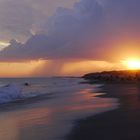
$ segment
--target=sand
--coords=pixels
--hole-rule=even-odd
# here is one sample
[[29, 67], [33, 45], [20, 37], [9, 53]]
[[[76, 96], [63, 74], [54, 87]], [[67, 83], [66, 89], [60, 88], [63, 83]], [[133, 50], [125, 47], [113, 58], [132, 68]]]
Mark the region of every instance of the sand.
[[75, 125], [76, 120], [77, 120], [100, 113], [111, 110], [118, 107], [118, 103], [116, 99], [107, 98], [103, 98], [95, 97], [100, 94], [96, 94], [97, 88], [94, 84], [94, 86], [87, 84], [76, 84], [75, 86], [71, 86], [60, 91], [49, 95], [32, 98], [25, 100], [21, 100], [14, 102], [0, 105], [0, 140], [64, 140], [66, 135], [69, 134], [72, 129]]
[[82, 120], [78, 121], [76, 126], [68, 137], [67, 140], [140, 140], [140, 85], [136, 84], [105, 84], [102, 90], [108, 94], [105, 95], [101, 97], [113, 97], [118, 98], [120, 102], [120, 106], [118, 109], [101, 114], [91, 117], [87, 118], [86, 120]]

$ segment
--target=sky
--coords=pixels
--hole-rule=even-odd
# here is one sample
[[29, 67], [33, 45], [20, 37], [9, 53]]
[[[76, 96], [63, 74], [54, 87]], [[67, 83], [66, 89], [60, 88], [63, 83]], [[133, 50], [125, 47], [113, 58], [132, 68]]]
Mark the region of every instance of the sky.
[[126, 69], [125, 65], [121, 62], [128, 59], [139, 59], [140, 43], [139, 37], [140, 37], [140, 0], [21, 0], [23, 1], [15, 0], [0, 0], [0, 77], [14, 77], [43, 76], [59, 76], [74, 75], [78, 76], [86, 73], [96, 71], [111, 70]]

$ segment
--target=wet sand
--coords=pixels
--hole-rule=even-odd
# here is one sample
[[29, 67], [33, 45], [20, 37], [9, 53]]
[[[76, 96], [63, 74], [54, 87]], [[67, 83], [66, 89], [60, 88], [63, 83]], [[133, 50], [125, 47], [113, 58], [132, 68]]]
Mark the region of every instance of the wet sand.
[[112, 110], [118, 107], [118, 100], [110, 98], [100, 98], [95, 96], [102, 94], [96, 93], [97, 89], [96, 85], [76, 84], [77, 85], [72, 85], [55, 93], [51, 95], [41, 96], [38, 98], [31, 98], [27, 100], [18, 101], [8, 104], [4, 104], [0, 106], [0, 140], [64, 140], [66, 135], [70, 134], [69, 133], [75, 125], [74, 121], [81, 119], [107, 111]]
[[120, 105], [118, 109], [101, 114], [92, 117], [86, 118], [88, 119], [78, 121], [76, 126], [68, 137], [67, 139], [70, 140], [140, 140], [140, 85], [136, 84], [107, 84], [103, 87], [103, 91], [107, 93], [106, 95], [100, 97], [114, 97], [119, 99], [120, 103]]

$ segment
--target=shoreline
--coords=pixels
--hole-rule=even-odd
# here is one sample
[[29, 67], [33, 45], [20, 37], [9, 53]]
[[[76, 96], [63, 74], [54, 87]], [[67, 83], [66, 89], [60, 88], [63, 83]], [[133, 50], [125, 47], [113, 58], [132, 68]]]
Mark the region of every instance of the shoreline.
[[[69, 85], [68, 88], [64, 88], [64, 90], [60, 90], [57, 94], [50, 94], [48, 95], [31, 98], [27, 100], [21, 100], [6, 104], [2, 104], [0, 107], [0, 121], [1, 125], [0, 130], [6, 133], [6, 135], [2, 133], [0, 135], [0, 139], [10, 140], [9, 136], [10, 137], [14, 137], [13, 140], [18, 139], [32, 139], [36, 140], [45, 139], [49, 140], [52, 139], [58, 139], [63, 140], [71, 131], [74, 128], [76, 120], [84, 118], [95, 114], [99, 114], [106, 111], [114, 109], [116, 106], [116, 100], [108, 99], [103, 99], [96, 97], [101, 94], [97, 92], [99, 85], [92, 85], [86, 84], [88, 85], [83, 84], [83, 85], [76, 81], [76, 85]], [[95, 92], [94, 96], [91, 92]], [[20, 138], [15, 138], [18, 136]]]
[[23, 99], [12, 101], [8, 103], [4, 103], [0, 104], [0, 113], [11, 111], [13, 111], [24, 108], [25, 106], [32, 105], [39, 103], [43, 102], [41, 101], [46, 101], [52, 99], [53, 97], [48, 94], [45, 95], [37, 96]]
[[140, 138], [140, 132], [139, 134], [140, 128], [140, 85], [136, 84], [114, 84], [108, 83], [103, 86], [101, 92], [105, 92], [107, 94], [103, 95], [102, 95], [98, 97], [105, 98], [115, 98], [119, 99], [120, 104], [119, 108], [114, 110], [92, 116], [84, 120], [80, 120], [76, 122], [76, 125], [68, 136], [66, 140], [87, 140], [85, 139], [91, 140], [95, 139], [96, 140], [139, 140]]

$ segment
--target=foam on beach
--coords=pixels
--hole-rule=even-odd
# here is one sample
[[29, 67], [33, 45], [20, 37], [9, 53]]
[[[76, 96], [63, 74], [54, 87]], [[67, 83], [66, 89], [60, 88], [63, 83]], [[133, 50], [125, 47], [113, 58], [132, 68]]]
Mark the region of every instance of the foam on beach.
[[10, 85], [4, 86], [0, 88], [0, 103], [6, 103], [14, 101], [18, 99], [21, 99], [22, 97], [21, 92], [21, 88], [18, 86], [14, 84], [12, 84]]
[[19, 81], [14, 79], [13, 81], [10, 81], [10, 85], [6, 80], [6, 82], [0, 83], [0, 104], [13, 102], [19, 100], [26, 100], [30, 98], [34, 98], [40, 96], [38, 97], [43, 96], [49, 94], [59, 94], [61, 92], [66, 92], [70, 90], [72, 91], [76, 89], [75, 88], [77, 89], [77, 84], [76, 84], [79, 80], [63, 78], [49, 78], [49, 80], [50, 82], [45, 83], [43, 79], [41, 82], [37, 80], [34, 84], [31, 79], [31, 83], [33, 84], [26, 86], [24, 83], [23, 85], [24, 81]]

